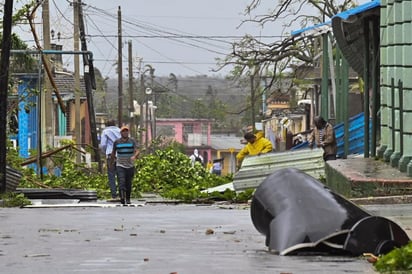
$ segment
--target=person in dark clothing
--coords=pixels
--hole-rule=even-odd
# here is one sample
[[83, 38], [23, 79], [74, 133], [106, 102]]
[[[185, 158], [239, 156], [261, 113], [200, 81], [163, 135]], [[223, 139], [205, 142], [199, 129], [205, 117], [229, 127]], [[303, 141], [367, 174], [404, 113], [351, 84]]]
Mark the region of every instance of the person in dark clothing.
[[325, 121], [323, 117], [318, 116], [314, 118], [315, 129], [314, 127], [309, 138], [309, 148], [313, 148], [315, 144], [318, 148], [322, 148], [324, 152], [323, 157], [324, 161], [332, 160], [336, 160], [337, 149], [337, 145], [335, 133], [333, 126], [329, 123]]
[[218, 159], [213, 161], [212, 173], [216, 175], [221, 176], [222, 166], [221, 159]]

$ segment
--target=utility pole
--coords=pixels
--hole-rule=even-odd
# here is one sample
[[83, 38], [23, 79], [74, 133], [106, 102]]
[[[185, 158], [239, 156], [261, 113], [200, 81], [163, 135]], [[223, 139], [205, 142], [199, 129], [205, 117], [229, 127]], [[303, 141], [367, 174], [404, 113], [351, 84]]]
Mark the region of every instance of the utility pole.
[[123, 94], [123, 76], [122, 69], [123, 71], [122, 64], [122, 39], [121, 10], [121, 6], [119, 6], [118, 9], [118, 124], [120, 128], [122, 126], [122, 122]]
[[[46, 128], [45, 137], [41, 139], [46, 140], [45, 144], [52, 147], [53, 145], [54, 134], [53, 117], [54, 117], [53, 113], [53, 109], [52, 88], [50, 80], [46, 75], [44, 78], [44, 89], [42, 101], [42, 105], [44, 106], [44, 115], [41, 116], [44, 117], [44, 126], [41, 128]], [[42, 6], [43, 30], [43, 49], [47, 50], [51, 50], [50, 33], [50, 19], [49, 4], [49, 0], [44, 0]], [[46, 65], [50, 68], [50, 59], [47, 55], [46, 61]]]
[[140, 114], [139, 129], [140, 127], [139, 134], [139, 142], [141, 146], [143, 143], [143, 135], [144, 121], [145, 117], [144, 114], [144, 110], [143, 106], [146, 100], [145, 101], [146, 96], [145, 93], [144, 74], [143, 70], [141, 66], [142, 62], [142, 59], [139, 63], [139, 67], [140, 83], [140, 92], [141, 98], [139, 103], [140, 107]]
[[135, 131], [134, 112], [133, 90], [133, 62], [132, 57], [133, 59], [132, 52], [132, 42], [130, 39], [128, 42], [128, 63], [129, 83], [129, 103], [130, 123], [130, 135], [134, 137]]
[[[89, 53], [83, 53], [84, 77], [85, 84], [88, 109], [91, 134], [94, 153], [94, 162], [97, 162], [99, 171], [102, 172], [102, 163], [100, 155], [99, 144], [97, 138], [97, 132], [96, 127], [95, 114], [93, 102], [92, 89], [96, 89], [94, 69], [92, 57]], [[81, 0], [79, 0], [79, 29], [81, 44], [81, 49], [83, 52], [87, 52], [87, 45], [85, 36], [85, 32], [82, 9]]]
[[[79, 55], [75, 53], [74, 58], [74, 78], [75, 84], [74, 88], [75, 92], [75, 131], [77, 152], [76, 155], [76, 163], [79, 164], [81, 163], [81, 132], [80, 111], [80, 107], [81, 103], [80, 96], [80, 70]], [[79, 51], [79, 18], [80, 0], [76, 0], [73, 2], [74, 16], [74, 27], [73, 31], [74, 35], [73, 34], [74, 40], [74, 50], [75, 52]]]
[[12, 20], [13, 4], [13, 0], [5, 0], [4, 6], [3, 23], [3, 32], [1, 48], [0, 71], [2, 72], [0, 75], [0, 181], [1, 185], [0, 192], [3, 193], [6, 191], [6, 179], [7, 163], [6, 159], [7, 147], [7, 135], [6, 130], [7, 126], [7, 103], [9, 67], [10, 61], [11, 38]]
[[254, 73], [250, 76], [251, 94], [251, 120], [253, 131], [254, 133], [256, 128], [255, 121], [255, 87], [254, 83], [255, 79], [255, 75]]

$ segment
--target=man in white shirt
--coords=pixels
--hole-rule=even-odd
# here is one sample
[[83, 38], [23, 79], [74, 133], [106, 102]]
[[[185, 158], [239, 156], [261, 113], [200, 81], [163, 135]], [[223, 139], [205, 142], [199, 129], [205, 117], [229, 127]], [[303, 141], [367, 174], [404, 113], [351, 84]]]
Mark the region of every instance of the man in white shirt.
[[[106, 154], [107, 167], [109, 167], [110, 159], [111, 154], [113, 149], [113, 144], [116, 140], [121, 138], [120, 129], [119, 127], [115, 126], [115, 120], [110, 120], [106, 122], [106, 126], [103, 131], [101, 135], [101, 144], [100, 142], [101, 151]], [[116, 170], [114, 169], [107, 168], [108, 180], [111, 193], [111, 197], [108, 201], [114, 202], [119, 200], [117, 193], [116, 178]]]

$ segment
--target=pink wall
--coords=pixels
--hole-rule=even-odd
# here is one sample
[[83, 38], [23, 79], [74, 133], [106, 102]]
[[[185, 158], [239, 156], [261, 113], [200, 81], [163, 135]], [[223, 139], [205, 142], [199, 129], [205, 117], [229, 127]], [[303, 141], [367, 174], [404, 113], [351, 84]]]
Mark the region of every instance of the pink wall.
[[[212, 121], [207, 119], [178, 119], [174, 118], [168, 119], [163, 119], [159, 118], [155, 120], [157, 129], [160, 129], [162, 125], [169, 126], [173, 126], [175, 133], [174, 137], [176, 141], [185, 145], [187, 149], [187, 154], [191, 154], [196, 147], [198, 149], [202, 156], [206, 156], [206, 160], [211, 159], [211, 125]], [[185, 141], [183, 137], [183, 129], [185, 124], [192, 124], [193, 128], [193, 133], [201, 134], [202, 138], [206, 138], [206, 144], [201, 145], [197, 146], [189, 146]], [[206, 123], [207, 129], [206, 136], [203, 135], [202, 130], [202, 125], [205, 125]]]

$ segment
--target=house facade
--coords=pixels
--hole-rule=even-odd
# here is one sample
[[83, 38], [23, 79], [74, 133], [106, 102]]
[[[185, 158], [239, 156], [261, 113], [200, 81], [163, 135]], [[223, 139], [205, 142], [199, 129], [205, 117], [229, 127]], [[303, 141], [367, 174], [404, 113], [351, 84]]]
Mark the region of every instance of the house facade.
[[173, 139], [177, 142], [183, 144], [186, 148], [186, 153], [189, 157], [193, 153], [194, 149], [197, 149], [204, 159], [204, 163], [211, 159], [212, 155], [211, 140], [211, 125], [213, 121], [208, 119], [173, 118], [156, 118], [156, 136], [162, 136]]
[[[54, 71], [54, 79], [60, 95], [66, 107], [66, 113], [63, 113], [54, 95], [51, 113], [52, 127], [52, 136], [48, 136], [46, 141], [46, 133], [45, 129], [39, 121], [44, 121], [45, 115], [42, 104], [40, 101], [41, 93], [34, 92], [34, 90], [42, 90], [45, 88], [39, 85], [39, 79], [38, 75], [18, 76], [17, 99], [18, 104], [16, 107], [18, 129], [16, 133], [11, 139], [19, 149], [20, 156], [24, 158], [30, 157], [30, 149], [38, 150], [39, 146], [44, 149], [51, 139], [51, 147], [56, 147], [60, 145], [60, 140], [65, 139], [75, 139], [75, 133], [76, 129], [75, 120], [75, 100], [74, 96], [75, 92], [74, 77], [71, 73]], [[89, 118], [86, 97], [81, 95], [80, 107], [81, 140], [75, 140], [76, 143], [85, 145], [91, 143], [91, 139]], [[81, 79], [81, 89], [84, 90], [84, 81]]]
[[[367, 96], [364, 96], [365, 132], [364, 142], [365, 146], [364, 158], [373, 157], [384, 161], [403, 172], [412, 177], [412, 124], [408, 121], [412, 121], [412, 64], [412, 1], [386, 0], [378, 1], [374, 0], [334, 16], [331, 22], [327, 22], [311, 28], [325, 37], [325, 46], [331, 25], [338, 47], [341, 51], [343, 56], [342, 62], [348, 63], [364, 79], [364, 86]], [[322, 96], [323, 103], [322, 108], [323, 116], [329, 117], [328, 96]], [[337, 107], [347, 107], [344, 97], [339, 97]], [[328, 95], [328, 77], [325, 77], [323, 92]], [[328, 55], [327, 47], [323, 47], [323, 57]], [[344, 73], [340, 73], [341, 80], [346, 80]], [[305, 29], [295, 33], [300, 35]], [[347, 86], [342, 90], [347, 94]], [[347, 117], [343, 121], [348, 124]], [[369, 135], [368, 128], [372, 128]]]
[[245, 146], [241, 142], [243, 138], [235, 136], [227, 135], [211, 135], [212, 156], [211, 160], [220, 160], [222, 167], [222, 175], [232, 174], [236, 172], [236, 154]]

